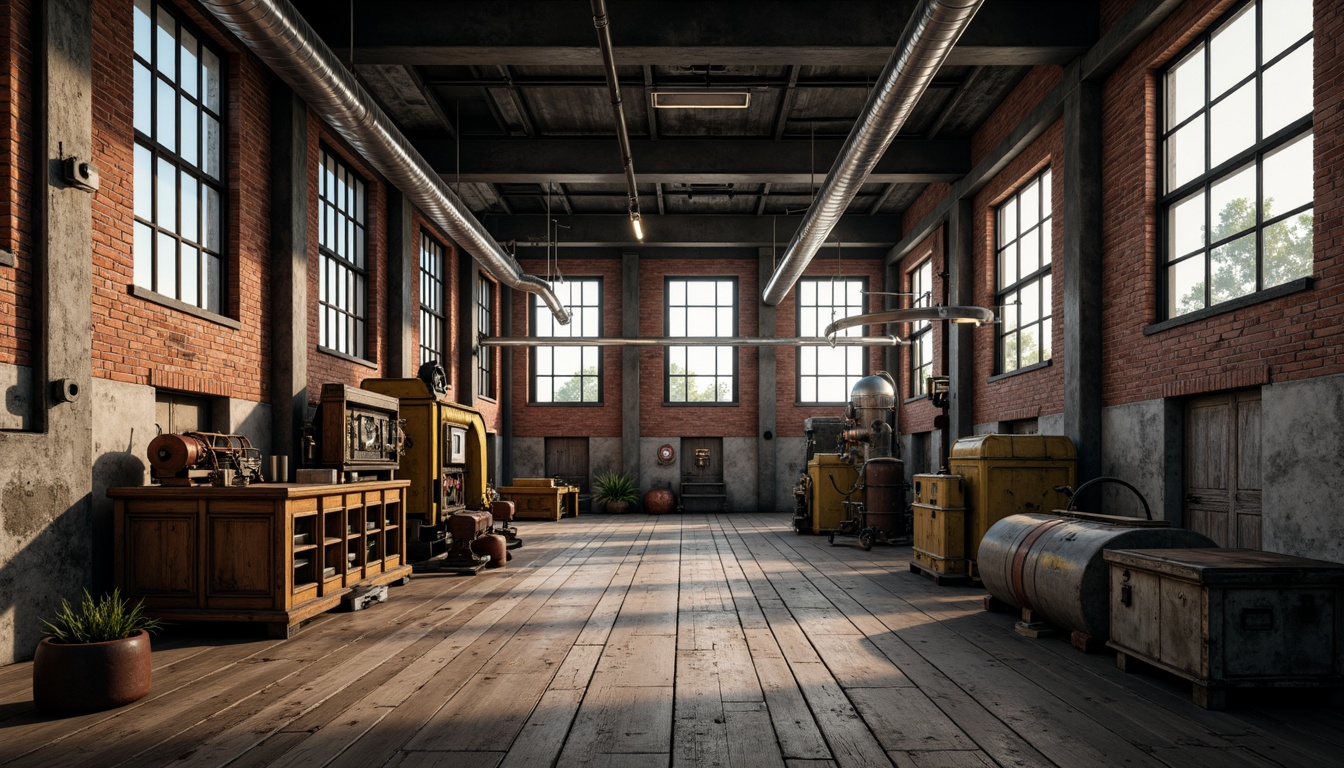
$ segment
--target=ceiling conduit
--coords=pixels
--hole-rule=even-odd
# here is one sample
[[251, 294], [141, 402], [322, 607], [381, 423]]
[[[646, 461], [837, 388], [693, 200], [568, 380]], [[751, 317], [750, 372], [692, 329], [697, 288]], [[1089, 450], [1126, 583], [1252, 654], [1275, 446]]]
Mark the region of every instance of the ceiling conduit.
[[540, 295], [559, 323], [568, 324], [571, 317], [544, 279], [523, 273], [516, 261], [506, 253], [407, 140], [287, 0], [202, 0], [202, 4], [239, 38], [351, 146], [506, 287]]
[[817, 346], [908, 346], [912, 342], [895, 336], [837, 336], [832, 339], [817, 337], [770, 338], [762, 337], [658, 337], [636, 338], [593, 337], [494, 337], [483, 339], [481, 343], [485, 346], [512, 347], [580, 347], [584, 346], [615, 347], [719, 346], [732, 347]]
[[763, 301], [768, 305], [778, 305], [801, 276], [910, 114], [984, 0], [923, 0], [905, 29], [874, 90], [823, 183], [763, 293]]

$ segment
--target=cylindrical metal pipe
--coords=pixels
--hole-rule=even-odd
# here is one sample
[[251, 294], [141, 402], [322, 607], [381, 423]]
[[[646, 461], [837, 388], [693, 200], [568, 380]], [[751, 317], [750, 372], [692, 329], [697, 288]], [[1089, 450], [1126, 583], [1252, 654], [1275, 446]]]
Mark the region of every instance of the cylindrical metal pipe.
[[285, 0], [202, 0], [202, 4], [241, 40], [381, 174], [405, 194], [431, 219], [503, 284], [511, 288], [539, 295], [559, 322], [566, 325], [571, 317], [544, 279], [523, 273], [516, 261], [506, 253], [398, 129], [290, 3]]
[[909, 341], [893, 336], [873, 337], [839, 337], [832, 342], [818, 337], [767, 338], [751, 337], [659, 337], [637, 338], [599, 337], [562, 337], [550, 338], [528, 337], [485, 338], [480, 341], [483, 346], [516, 347], [555, 346], [573, 347], [590, 346], [645, 346], [649, 347], [666, 346], [733, 346], [744, 347], [795, 346], [898, 346], [909, 345]]
[[763, 301], [770, 306], [779, 304], [803, 273], [908, 117], [983, 1], [979, 0], [923, 0], [905, 29], [863, 110], [763, 293]]
[[593, 22], [597, 32], [605, 72], [624, 174], [627, 183], [630, 213], [635, 217], [639, 212], [638, 196], [627, 125], [623, 112], [618, 74], [616, 68], [605, 0], [591, 0]]

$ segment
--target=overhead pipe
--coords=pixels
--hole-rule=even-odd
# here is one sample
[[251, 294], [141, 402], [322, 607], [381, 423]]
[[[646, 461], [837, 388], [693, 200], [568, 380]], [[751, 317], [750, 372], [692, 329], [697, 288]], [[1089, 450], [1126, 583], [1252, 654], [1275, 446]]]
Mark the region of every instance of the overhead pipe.
[[486, 346], [512, 347], [556, 346], [569, 347], [596, 346], [626, 346], [649, 347], [674, 346], [721, 346], [744, 347], [797, 346], [907, 346], [910, 341], [894, 336], [866, 336], [862, 337], [837, 337], [833, 341], [822, 337], [767, 338], [757, 337], [658, 337], [636, 338], [598, 337], [501, 337], [483, 339], [481, 343]]
[[615, 63], [605, 0], [591, 0], [593, 19], [599, 41], [617, 136], [622, 165], [627, 185], [629, 215], [638, 240], [644, 240], [637, 189], [629, 137], [621, 100], [619, 80]]
[[291, 4], [286, 0], [202, 0], [202, 5], [242, 41], [352, 147], [505, 286], [540, 296], [560, 324], [569, 324], [570, 315], [544, 279], [523, 273], [517, 262], [506, 253], [398, 129]]
[[817, 196], [809, 208], [763, 293], [763, 301], [768, 305], [778, 305], [801, 276], [905, 122], [984, 0], [923, 0], [905, 29], [874, 90], [822, 184]]

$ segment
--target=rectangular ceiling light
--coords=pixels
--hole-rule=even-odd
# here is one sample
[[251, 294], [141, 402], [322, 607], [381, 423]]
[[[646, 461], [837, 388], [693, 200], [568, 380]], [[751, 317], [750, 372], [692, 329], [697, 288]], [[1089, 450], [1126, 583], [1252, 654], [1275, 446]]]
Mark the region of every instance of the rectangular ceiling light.
[[743, 109], [748, 107], [750, 102], [750, 93], [746, 91], [725, 91], [710, 90], [706, 91], [653, 91], [653, 107], [665, 109], [687, 109], [691, 108], [710, 109]]

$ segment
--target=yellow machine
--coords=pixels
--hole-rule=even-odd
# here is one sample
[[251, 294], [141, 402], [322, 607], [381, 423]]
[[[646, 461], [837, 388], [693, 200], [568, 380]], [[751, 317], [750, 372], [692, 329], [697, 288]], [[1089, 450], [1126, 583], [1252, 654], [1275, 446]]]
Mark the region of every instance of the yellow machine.
[[811, 533], [816, 534], [837, 530], [850, 515], [843, 505], [857, 484], [858, 472], [854, 465], [842, 455], [818, 453], [811, 457], [807, 465], [807, 492], [809, 500]]
[[914, 476], [912, 571], [917, 568], [931, 574], [937, 583], [946, 577], [964, 578], [969, 575], [969, 562], [966, 556], [966, 540], [965, 478], [960, 475], [919, 474]]

